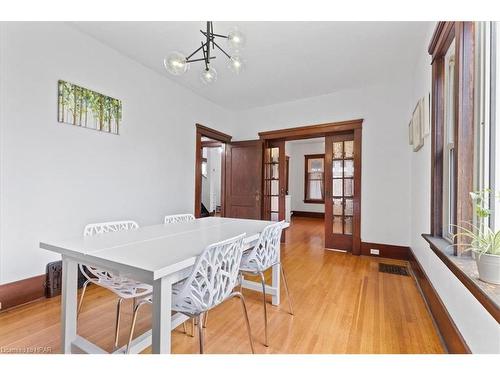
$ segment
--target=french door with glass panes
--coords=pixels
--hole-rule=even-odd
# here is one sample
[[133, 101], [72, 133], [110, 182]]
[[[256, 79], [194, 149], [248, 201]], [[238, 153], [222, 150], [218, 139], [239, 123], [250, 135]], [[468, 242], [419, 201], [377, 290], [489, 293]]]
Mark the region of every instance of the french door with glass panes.
[[361, 128], [350, 132], [329, 135], [325, 137], [325, 248], [351, 251], [355, 254], [360, 254], [360, 214], [361, 170]]
[[285, 202], [286, 190], [285, 186], [286, 174], [286, 170], [285, 141], [282, 140], [278, 141], [266, 141], [264, 149], [264, 181], [263, 220], [280, 221], [285, 219]]

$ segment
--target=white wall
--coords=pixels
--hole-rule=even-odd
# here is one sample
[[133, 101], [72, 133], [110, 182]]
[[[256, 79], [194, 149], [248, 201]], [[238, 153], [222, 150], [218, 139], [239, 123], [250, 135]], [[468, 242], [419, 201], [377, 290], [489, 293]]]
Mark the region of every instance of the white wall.
[[410, 244], [410, 195], [409, 178], [410, 152], [407, 139], [408, 109], [408, 100], [410, 88], [410, 76], [407, 82], [392, 82], [382, 85], [338, 92], [323, 96], [238, 112], [238, 126], [230, 133], [237, 139], [255, 139], [259, 131], [278, 129], [297, 126], [363, 118], [362, 171], [362, 200], [361, 237], [363, 241], [406, 246]]
[[[425, 240], [421, 237], [421, 233], [430, 233], [431, 161], [431, 147], [430, 140], [428, 136], [424, 141], [424, 146], [417, 153], [411, 152], [411, 172], [410, 177], [411, 197], [411, 246], [414, 253], [423, 268], [471, 350], [475, 353], [500, 353], [500, 327], [496, 321], [432, 251]], [[421, 57], [416, 66], [408, 111], [408, 119], [418, 99], [431, 91], [431, 61], [426, 51], [427, 44], [421, 46]], [[430, 39], [434, 28], [432, 24], [426, 42]]]
[[[85, 223], [130, 218], [142, 225], [160, 223], [166, 213], [193, 212], [195, 128], [196, 121], [228, 133], [232, 117], [231, 113], [195, 95], [178, 85], [63, 23], [0, 23], [0, 266], [0, 283], [6, 283], [44, 273], [46, 263], [57, 258], [55, 254], [39, 249], [39, 241], [51, 237], [81, 235]], [[123, 120], [119, 136], [57, 123], [57, 82], [60, 78], [123, 100]]]
[[289, 195], [291, 195], [291, 210], [314, 212], [324, 212], [324, 204], [320, 204], [304, 203], [304, 198], [305, 160], [304, 155], [317, 154], [323, 154], [325, 151], [324, 141], [314, 141], [311, 143], [303, 143], [291, 141], [286, 143], [288, 151], [287, 155], [290, 156], [289, 163]]

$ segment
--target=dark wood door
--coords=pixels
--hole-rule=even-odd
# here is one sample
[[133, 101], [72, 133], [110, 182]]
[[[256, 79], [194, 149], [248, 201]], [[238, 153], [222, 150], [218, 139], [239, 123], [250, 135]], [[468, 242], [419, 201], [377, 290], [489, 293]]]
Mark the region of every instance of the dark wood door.
[[262, 168], [263, 142], [259, 140], [254, 141], [245, 141], [235, 142], [227, 144], [226, 153], [226, 186], [225, 193], [226, 199], [225, 216], [236, 218], [261, 219], [262, 179]]
[[360, 204], [361, 182], [361, 130], [357, 130], [350, 132], [325, 136], [325, 247], [327, 248], [351, 251], [355, 254], [359, 254], [360, 250]]

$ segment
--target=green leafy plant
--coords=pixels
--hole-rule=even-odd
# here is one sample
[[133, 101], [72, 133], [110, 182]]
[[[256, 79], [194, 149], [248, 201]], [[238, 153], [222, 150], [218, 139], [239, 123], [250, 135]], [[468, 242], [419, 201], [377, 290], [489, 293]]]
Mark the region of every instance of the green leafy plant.
[[[492, 211], [489, 207], [490, 198], [493, 193], [490, 189], [485, 189], [481, 191], [471, 192], [470, 194], [474, 207], [476, 215], [479, 220], [479, 225], [475, 225], [472, 223], [468, 223], [469, 229], [463, 226], [455, 225], [458, 231], [453, 237], [454, 242], [457, 237], [461, 241], [468, 238], [468, 241], [457, 243], [452, 246], [460, 246], [464, 247], [466, 251], [470, 250], [479, 255], [486, 254], [496, 255], [500, 256], [500, 231], [495, 231], [485, 224], [485, 219], [489, 217], [492, 213]], [[495, 199], [499, 199], [499, 196], [495, 194]]]

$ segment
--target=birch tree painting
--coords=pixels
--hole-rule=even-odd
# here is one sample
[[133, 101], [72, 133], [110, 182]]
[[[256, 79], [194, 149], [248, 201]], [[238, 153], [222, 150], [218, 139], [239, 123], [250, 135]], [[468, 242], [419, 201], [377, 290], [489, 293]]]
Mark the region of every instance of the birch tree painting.
[[101, 131], [114, 134], [119, 134], [119, 129], [122, 113], [122, 105], [120, 100], [109, 97], [88, 89], [60, 80], [58, 83], [58, 120], [59, 122]]

